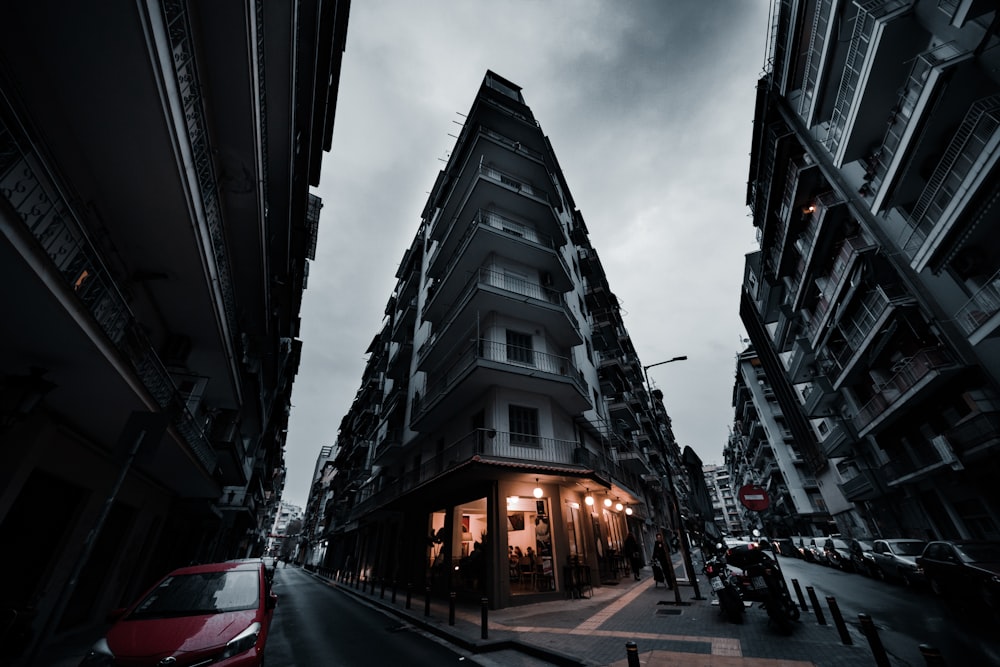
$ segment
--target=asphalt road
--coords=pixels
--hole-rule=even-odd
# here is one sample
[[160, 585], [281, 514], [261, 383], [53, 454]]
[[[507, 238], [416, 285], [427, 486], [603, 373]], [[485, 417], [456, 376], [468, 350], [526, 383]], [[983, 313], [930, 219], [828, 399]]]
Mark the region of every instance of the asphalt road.
[[301, 666], [344, 667], [381, 665], [434, 666], [452, 665], [470, 667], [477, 663], [417, 629], [319, 581], [300, 568], [278, 568], [274, 581], [274, 589], [279, 598], [264, 655], [266, 667]]
[[[813, 587], [829, 625], [834, 625], [825, 597], [833, 596], [848, 626], [859, 627], [858, 613], [868, 613], [879, 631], [879, 638], [890, 655], [914, 667], [927, 664], [919, 650], [920, 644], [927, 644], [940, 650], [948, 665], [1000, 665], [1000, 630], [984, 619], [964, 617], [928, 591], [910, 588], [903, 585], [881, 581], [792, 558], [781, 558], [780, 563], [793, 596], [792, 579], [797, 579], [808, 603], [807, 585]], [[867, 641], [858, 631], [853, 634], [854, 643], [867, 645]], [[803, 615], [803, 622], [816, 622], [812, 613]]]

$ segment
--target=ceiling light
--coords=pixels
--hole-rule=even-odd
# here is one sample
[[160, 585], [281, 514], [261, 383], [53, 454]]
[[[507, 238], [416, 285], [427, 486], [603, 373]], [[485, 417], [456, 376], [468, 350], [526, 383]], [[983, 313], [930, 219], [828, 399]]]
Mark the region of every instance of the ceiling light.
[[533, 494], [536, 499], [540, 499], [543, 495], [543, 491], [539, 485], [538, 487], [538, 478], [536, 478], [536, 486], [533, 490]]

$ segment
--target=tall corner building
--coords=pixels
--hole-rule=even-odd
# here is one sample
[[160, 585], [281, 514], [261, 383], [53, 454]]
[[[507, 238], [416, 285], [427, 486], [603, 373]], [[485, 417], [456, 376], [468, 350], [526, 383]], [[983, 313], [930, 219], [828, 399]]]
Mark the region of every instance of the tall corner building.
[[5, 658], [16, 660], [66, 634], [104, 625], [108, 609], [125, 606], [163, 574], [179, 565], [260, 555], [265, 547], [285, 481], [283, 452], [292, 385], [300, 365], [299, 313], [323, 204], [309, 190], [319, 182], [323, 152], [330, 150], [350, 1], [344, 0], [197, 2], [66, 3], [43, 0], [5, 5], [0, 12], [0, 439], [0, 563], [12, 576], [3, 598]]
[[[445, 169], [441, 171], [424, 208], [420, 228], [399, 264], [397, 287], [386, 305], [384, 325], [368, 348], [369, 358], [354, 403], [340, 425], [325, 565], [354, 580], [390, 580], [468, 596], [487, 595], [494, 606], [505, 606], [518, 596], [565, 596], [586, 581], [595, 585], [624, 576], [626, 564], [621, 551], [626, 532], [633, 531], [649, 554], [655, 532], [673, 525], [680, 512], [673, 489], [685, 476], [661, 395], [650, 396], [643, 384], [644, 374], [580, 212], [576, 208], [551, 147], [516, 85], [487, 71]], [[510, 559], [510, 553], [535, 554], [534, 564]]]
[[840, 493], [852, 508], [837, 518], [843, 533], [861, 530], [852, 515], [872, 534], [887, 536], [1000, 539], [1000, 498], [995, 490], [1000, 468], [1000, 179], [1000, 53], [995, 2], [922, 0], [816, 1], [781, 0], [774, 2], [766, 71], [759, 81], [747, 198], [761, 247], [747, 258], [740, 313], [808, 470], [818, 478], [828, 502]]

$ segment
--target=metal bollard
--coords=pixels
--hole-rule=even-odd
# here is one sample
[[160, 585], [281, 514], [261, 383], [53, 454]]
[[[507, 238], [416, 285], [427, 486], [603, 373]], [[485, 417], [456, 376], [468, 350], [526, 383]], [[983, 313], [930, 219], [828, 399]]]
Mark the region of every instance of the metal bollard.
[[395, 578], [392, 583], [391, 596], [391, 601], [394, 605], [396, 603], [397, 593], [397, 587], [398, 583]]
[[635, 642], [630, 641], [626, 643], [627, 663], [629, 667], [640, 667], [640, 662], [638, 654], [637, 646]]
[[413, 586], [412, 583], [407, 583], [406, 599], [405, 604], [405, 609], [411, 609], [411, 604], [412, 590]]
[[819, 625], [826, 625], [825, 617], [819, 604], [817, 596], [813, 587], [808, 585], [806, 589], [814, 610], [816, 619]]
[[487, 597], [481, 597], [481, 639], [488, 639], [488, 606], [489, 602]]
[[386, 582], [385, 577], [381, 577], [380, 579], [381, 583], [380, 588], [380, 599], [384, 599], [385, 597]]
[[424, 616], [430, 616], [431, 598], [431, 587], [426, 585], [425, 590], [425, 601]]
[[455, 625], [455, 612], [456, 596], [456, 592], [452, 591], [449, 594], [449, 616], [448, 623], [451, 627]]
[[919, 649], [925, 661], [927, 667], [946, 667], [946, 663], [941, 653], [937, 648], [924, 644], [920, 644]]
[[369, 579], [370, 578], [366, 576], [363, 580], [362, 585], [362, 591], [363, 593], [367, 593], [367, 588]]
[[878, 634], [878, 632], [870, 616], [866, 613], [859, 613], [858, 616], [862, 630], [868, 641], [874, 657], [877, 667], [891, 667], [887, 654]]
[[835, 624], [840, 635], [841, 640], [844, 645], [854, 645], [851, 638], [847, 627], [835, 598], [832, 596], [826, 596], [826, 600]]
[[807, 612], [810, 610], [804, 596], [798, 580], [794, 578], [791, 580], [798, 599], [801, 610]]

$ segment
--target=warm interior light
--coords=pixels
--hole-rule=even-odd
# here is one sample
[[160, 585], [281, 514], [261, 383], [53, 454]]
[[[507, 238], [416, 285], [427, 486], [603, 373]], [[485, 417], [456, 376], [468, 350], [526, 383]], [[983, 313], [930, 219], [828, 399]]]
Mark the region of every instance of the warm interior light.
[[609, 509], [612, 505], [612, 501], [608, 498], [606, 498], [605, 497], [604, 502], [605, 507], [609, 507]]
[[543, 495], [543, 491], [538, 484], [538, 478], [536, 478], [536, 486], [533, 490], [533, 494], [536, 499], [540, 499]]
[[631, 507], [626, 507], [625, 510], [626, 515], [631, 516], [633, 513], [633, 509], [632, 511]]
[[622, 511], [623, 507], [623, 504], [619, 502], [615, 504], [615, 507], [616, 511]]
[[508, 508], [512, 508], [512, 507], [516, 506], [519, 501], [519, 496], [513, 496], [507, 497], [507, 504]]

